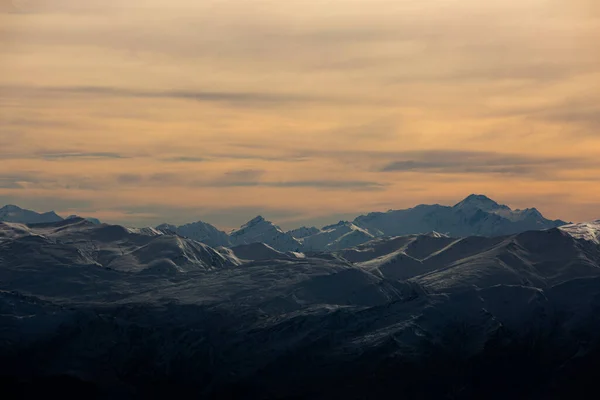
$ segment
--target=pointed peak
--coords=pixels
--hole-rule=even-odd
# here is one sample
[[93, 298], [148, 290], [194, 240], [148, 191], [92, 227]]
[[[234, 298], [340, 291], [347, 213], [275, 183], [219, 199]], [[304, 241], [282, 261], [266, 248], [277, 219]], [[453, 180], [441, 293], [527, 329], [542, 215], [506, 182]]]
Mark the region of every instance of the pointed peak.
[[256, 226], [259, 225], [268, 224], [273, 225], [270, 221], [266, 221], [265, 218], [259, 215], [240, 227], [240, 228], [233, 231], [233, 232], [237, 231], [246, 230], [247, 228], [251, 228]]
[[540, 217], [544, 217], [543, 216], [536, 208], [528, 208], [524, 210], [524, 214], [528, 216]]
[[458, 208], [472, 208], [479, 209], [485, 211], [489, 211], [498, 209], [503, 208], [509, 208], [499, 204], [485, 195], [477, 194], [471, 194], [453, 207]]
[[248, 225], [254, 225], [258, 223], [264, 222], [265, 220], [265, 218], [263, 216], [259, 215], [258, 216], [254, 218], [248, 222]]

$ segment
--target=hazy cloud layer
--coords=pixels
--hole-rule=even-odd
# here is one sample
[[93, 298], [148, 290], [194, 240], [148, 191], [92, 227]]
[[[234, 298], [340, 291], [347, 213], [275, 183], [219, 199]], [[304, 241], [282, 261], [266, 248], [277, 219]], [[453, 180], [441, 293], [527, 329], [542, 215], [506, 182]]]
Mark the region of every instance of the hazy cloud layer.
[[534, 174], [535, 177], [540, 178], [548, 172], [556, 170], [560, 171], [570, 168], [585, 168], [591, 166], [600, 167], [600, 162], [592, 159], [586, 160], [578, 158], [560, 157], [546, 157], [506, 154], [483, 151], [459, 151], [438, 150], [432, 151], [409, 152], [397, 155], [398, 161], [394, 161], [383, 166], [381, 172], [421, 172], [425, 173], [432, 172], [446, 174], [464, 173], [526, 175]]
[[344, 103], [344, 99], [331, 99], [290, 94], [239, 92], [226, 92], [171, 90], [158, 91], [98, 86], [75, 86], [15, 87], [6, 86], [0, 90], [5, 93], [25, 94], [38, 97], [43, 96], [51, 98], [69, 96], [84, 96], [88, 98], [109, 97], [121, 98], [164, 99], [181, 100], [212, 103], [225, 103], [238, 106], [266, 106], [283, 107], [292, 103], [319, 102], [332, 101]]
[[515, 207], [537, 206], [550, 217], [575, 220], [600, 218], [594, 206], [600, 198], [600, 107], [599, 1], [591, 0], [499, 0], [397, 1], [379, 0], [283, 1], [104, 0], [0, 1], [0, 202], [14, 202], [42, 211], [50, 208], [132, 224], [201, 219], [233, 228], [257, 213], [287, 223], [335, 222], [334, 217], [376, 210], [407, 207], [423, 202], [452, 204], [472, 192], [485, 193]]

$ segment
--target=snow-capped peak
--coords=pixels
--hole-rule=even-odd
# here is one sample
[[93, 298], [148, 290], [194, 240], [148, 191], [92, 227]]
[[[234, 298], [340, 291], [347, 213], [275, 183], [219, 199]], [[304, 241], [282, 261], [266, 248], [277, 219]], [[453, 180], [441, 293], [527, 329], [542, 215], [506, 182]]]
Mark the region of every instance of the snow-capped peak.
[[271, 222], [266, 220], [263, 216], [257, 216], [242, 226], [238, 229], [235, 229], [229, 234], [233, 236], [238, 235], [244, 232], [254, 228], [261, 227], [267, 227], [283, 232], [279, 227], [275, 225]]
[[302, 239], [303, 244], [306, 249], [312, 251], [335, 250], [355, 246], [366, 242], [375, 238], [375, 236], [364, 229], [349, 221], [341, 221], [336, 224], [330, 225], [325, 227], [320, 231], [312, 235]]
[[485, 195], [472, 194], [454, 206], [454, 208], [459, 209], [469, 209], [467, 210], [477, 209], [485, 211], [492, 211], [500, 209], [509, 209], [507, 206], [499, 204]]
[[268, 221], [266, 221], [264, 217], [259, 215], [251, 220], [242, 227], [249, 227], [257, 225], [261, 223], [266, 222], [271, 223]]
[[302, 248], [302, 244], [298, 240], [288, 233], [283, 232], [283, 230], [271, 222], [266, 220], [261, 216], [257, 216], [237, 230], [230, 232], [230, 238], [233, 245], [241, 245], [262, 242], [280, 251], [297, 251]]

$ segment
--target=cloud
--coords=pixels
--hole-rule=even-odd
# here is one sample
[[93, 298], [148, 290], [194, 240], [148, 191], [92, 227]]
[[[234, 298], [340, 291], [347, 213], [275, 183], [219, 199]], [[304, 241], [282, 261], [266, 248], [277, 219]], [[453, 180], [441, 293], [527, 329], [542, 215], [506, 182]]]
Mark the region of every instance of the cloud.
[[[28, 87], [4, 86], [0, 90], [6, 96], [10, 94], [14, 95], [18, 94], [23, 95], [36, 96], [43, 95], [52, 97], [67, 94], [77, 96], [125, 98], [156, 99], [166, 99], [192, 101], [204, 103], [223, 103], [243, 107], [273, 107], [284, 106], [296, 103], [330, 102], [335, 100], [315, 95], [284, 93], [224, 91], [208, 91], [197, 90], [193, 91], [179, 90], [140, 90], [128, 88], [101, 86], [48, 86], [40, 87], [34, 86]], [[344, 101], [342, 98], [334, 101]]]
[[579, 105], [578, 107], [568, 106], [561, 108], [557, 107], [554, 109], [542, 112], [533, 116], [547, 122], [563, 124], [567, 126], [578, 125], [588, 128], [590, 133], [593, 135], [600, 136], [600, 108], [592, 108]]
[[21, 189], [25, 187], [29, 184], [35, 184], [39, 183], [39, 173], [33, 172], [28, 173], [0, 173], [0, 188], [5, 189]]
[[259, 180], [266, 174], [266, 170], [250, 170], [230, 171], [225, 173], [223, 177], [209, 181], [199, 181], [194, 184], [198, 186], [215, 187], [261, 187], [284, 188], [314, 188], [326, 190], [343, 190], [347, 189], [362, 190], [381, 190], [386, 186], [377, 182], [350, 180], [299, 180], [279, 181]]
[[[185, 183], [181, 176], [173, 173], [156, 173], [152, 175], [146, 180], [151, 183], [164, 184]], [[136, 176], [138, 183], [142, 181], [142, 177]]]
[[207, 161], [207, 158], [203, 157], [178, 156], [180, 157], [171, 157], [162, 159], [160, 160], [166, 162], [179, 163], [192, 163], [203, 162]]
[[366, 181], [347, 181], [341, 180], [337, 181], [329, 180], [311, 180], [309, 181], [295, 181], [273, 182], [261, 182], [259, 185], [284, 188], [297, 188], [306, 187], [330, 190], [342, 190], [346, 189], [361, 190], [383, 190], [387, 185], [376, 182]]
[[43, 151], [41, 152], [37, 152], [36, 156], [48, 160], [67, 159], [72, 158], [81, 159], [85, 158], [92, 159], [123, 159], [129, 157], [119, 153], [107, 152], [47, 152]]
[[24, 128], [22, 127], [39, 129], [42, 128], [68, 128], [75, 127], [75, 124], [71, 122], [51, 120], [46, 119], [42, 118], [4, 118], [0, 121], [0, 125], [10, 127], [15, 127]]
[[7, 177], [0, 176], [0, 188], [3, 189], [19, 189], [23, 188], [22, 184], [20, 183], [22, 182], [19, 178], [15, 178]]
[[396, 160], [385, 164], [379, 171], [384, 172], [421, 172], [453, 174], [461, 173], [527, 175], [533, 173], [542, 173], [544, 168], [558, 168], [590, 166], [585, 160], [568, 157], [540, 157], [480, 151], [430, 150], [432, 151], [424, 151], [400, 153], [395, 156]]
[[284, 181], [280, 182], [258, 181], [246, 181], [220, 182], [214, 181], [216, 182], [201, 183], [197, 183], [197, 186], [212, 187], [260, 187], [283, 188], [313, 188], [325, 190], [372, 190], [372, 191], [385, 189], [386, 185], [377, 182], [361, 181]]
[[[292, 162], [304, 162], [310, 159], [311, 151], [303, 153], [295, 152], [290, 152], [279, 155], [254, 153], [239, 153], [233, 152], [225, 153], [221, 152], [211, 153], [209, 157], [213, 158], [243, 160], [271, 161]], [[274, 147], [273, 150], [281, 152], [281, 150]]]
[[378, 119], [367, 123], [361, 124], [343, 126], [328, 132], [324, 133], [323, 137], [332, 137], [339, 138], [343, 140], [352, 140], [365, 139], [384, 140], [393, 139], [398, 136], [400, 122], [399, 121], [400, 117], [397, 115]]
[[142, 182], [144, 178], [140, 175], [134, 174], [122, 174], [117, 177], [117, 181], [121, 184], [125, 184], [127, 185], [134, 184], [138, 184]]
[[250, 169], [234, 171], [229, 171], [224, 174], [224, 181], [250, 180], [259, 178], [264, 175], [266, 171], [262, 170]]
[[[182, 206], [192, 219], [198, 204], [212, 208], [251, 205], [294, 207], [302, 217], [373, 209], [373, 205], [405, 206], [456, 197], [470, 191], [511, 196], [535, 194], [552, 203], [556, 215], [569, 220], [578, 210], [575, 199], [598, 198], [599, 161], [598, 78], [597, 40], [600, 20], [588, 18], [598, 10], [598, 0], [446, 1], [337, 0], [325, 2], [290, 0], [278, 2], [160, 0], [68, 0], [20, 0], [30, 4], [31, 15], [2, 15], [0, 63], [0, 172], [0, 193], [18, 193], [24, 197], [53, 196], [93, 198], [103, 211], [147, 202], [172, 205], [165, 218]], [[548, 195], [557, 192], [573, 194], [567, 202]], [[26, 171], [38, 170], [27, 180]]]
[[260, 187], [269, 188], [311, 188], [325, 190], [379, 191], [386, 188], [387, 184], [373, 181], [359, 180], [285, 180], [277, 181], [260, 179], [268, 174], [266, 170], [248, 169], [226, 172], [215, 178], [203, 180], [194, 179], [187, 173], [161, 172], [148, 175], [134, 174], [118, 174], [112, 180], [99, 177], [94, 185], [90, 180], [76, 177], [63, 177], [62, 181], [69, 182], [69, 187], [81, 189], [96, 190], [105, 190], [116, 187], [114, 184], [141, 187], [173, 187], [196, 188], [256, 188]]

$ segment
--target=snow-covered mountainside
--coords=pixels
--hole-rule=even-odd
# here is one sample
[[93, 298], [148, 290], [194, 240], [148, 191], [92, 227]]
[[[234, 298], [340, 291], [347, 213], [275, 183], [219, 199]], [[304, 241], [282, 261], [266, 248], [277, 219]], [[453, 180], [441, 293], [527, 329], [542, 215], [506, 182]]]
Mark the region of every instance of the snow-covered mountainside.
[[540, 230], [552, 228], [567, 224], [563, 221], [553, 221], [545, 219], [536, 209], [512, 210], [508, 207], [497, 203], [483, 195], [471, 195], [452, 207], [437, 205], [421, 205], [405, 210], [394, 210], [383, 213], [372, 213], [356, 218], [353, 223], [375, 235], [394, 236], [423, 233], [435, 231], [454, 236], [470, 236], [474, 235], [487, 236], [507, 235], [532, 230]]
[[303, 247], [306, 251], [329, 251], [352, 247], [366, 242], [375, 238], [375, 236], [351, 223], [346, 221], [340, 221], [339, 223], [322, 228], [318, 233], [305, 237], [301, 240]]
[[34, 211], [23, 209], [14, 205], [8, 205], [0, 208], [0, 221], [30, 224], [54, 222], [62, 221], [63, 219], [55, 213], [53, 211], [41, 214]]
[[271, 222], [266, 220], [262, 216], [258, 216], [247, 223], [240, 228], [231, 232], [229, 236], [231, 242], [233, 246], [237, 246], [254, 243], [263, 243], [279, 251], [302, 251], [302, 243], [297, 239], [282, 230]]
[[[600, 353], [600, 245], [583, 229], [569, 227], [494, 237], [451, 237], [438, 233], [374, 239], [353, 247], [332, 252], [285, 253], [269, 245], [251, 242], [232, 249], [215, 249], [193, 240], [158, 230], [134, 230], [112, 225], [95, 225], [81, 218], [39, 225], [0, 223], [0, 382], [23, 382], [10, 388], [27, 392], [21, 397], [32, 398], [32, 390], [48, 391], [48, 385], [65, 381], [65, 387], [83, 389], [82, 398], [102, 393], [103, 398], [159, 397], [204, 398], [297, 398], [301, 399], [440, 398], [470, 399], [483, 398], [579, 398], [576, 389], [594, 398], [598, 393], [595, 372]], [[272, 237], [273, 230], [265, 220], [255, 220], [237, 235], [243, 238]]]
[[572, 224], [562, 226], [559, 228], [568, 233], [574, 237], [579, 239], [583, 239], [600, 245], [600, 220], [596, 220], [596, 221], [584, 223]]
[[157, 274], [166, 276], [193, 270], [206, 270], [231, 267], [240, 264], [235, 259], [219, 252], [204, 244], [174, 235], [167, 235], [151, 228], [135, 229], [103, 224], [98, 225], [80, 218], [74, 218], [55, 223], [28, 225], [13, 223], [0, 223], [0, 260], [6, 263], [31, 264], [46, 271], [39, 277], [42, 284], [47, 284], [45, 275], [53, 270], [60, 274], [61, 268], [92, 267], [129, 273]]
[[281, 259], [304, 259], [305, 257], [304, 253], [294, 252], [281, 252], [263, 243], [253, 243], [249, 244], [237, 246], [231, 249], [232, 253], [241, 260], [246, 261], [270, 260]]
[[212, 225], [198, 220], [198, 222], [186, 224], [181, 226], [177, 226], [166, 224], [160, 225], [156, 228], [162, 231], [169, 231], [177, 234], [206, 244], [213, 247], [218, 247], [223, 246], [227, 247], [231, 245], [228, 234], [219, 230]]

